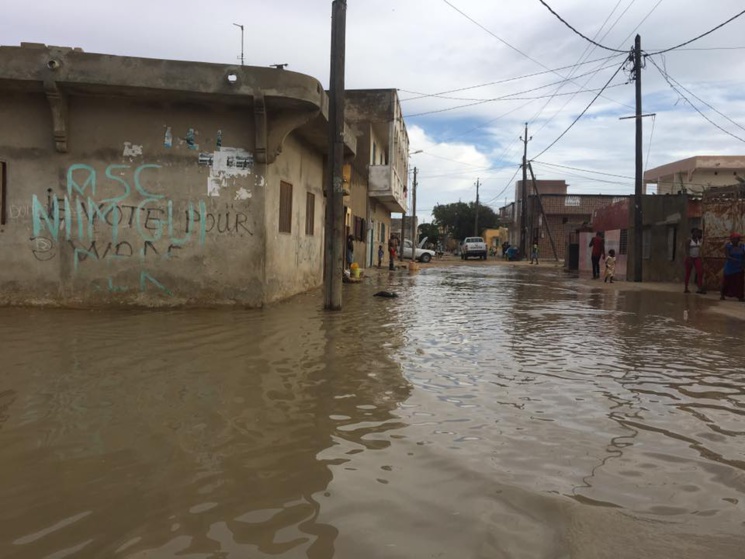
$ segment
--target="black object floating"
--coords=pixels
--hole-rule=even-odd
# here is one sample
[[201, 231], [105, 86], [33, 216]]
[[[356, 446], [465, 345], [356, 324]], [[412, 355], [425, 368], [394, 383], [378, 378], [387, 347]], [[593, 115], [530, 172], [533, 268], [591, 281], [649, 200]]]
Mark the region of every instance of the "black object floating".
[[388, 291], [380, 291], [374, 294], [375, 297], [396, 298], [398, 297], [398, 294], [394, 292]]

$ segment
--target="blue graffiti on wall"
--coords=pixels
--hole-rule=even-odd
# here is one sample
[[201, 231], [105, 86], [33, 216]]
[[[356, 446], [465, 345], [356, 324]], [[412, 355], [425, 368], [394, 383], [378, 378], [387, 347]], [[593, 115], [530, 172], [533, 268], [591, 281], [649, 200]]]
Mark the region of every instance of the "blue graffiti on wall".
[[[53, 247], [61, 241], [67, 241], [73, 249], [74, 272], [78, 271], [80, 263], [85, 261], [114, 260], [139, 256], [142, 261], [149, 255], [155, 255], [165, 260], [170, 259], [176, 251], [193, 241], [199, 246], [205, 245], [207, 232], [247, 234], [252, 237], [248, 215], [240, 211], [227, 211], [216, 214], [208, 212], [205, 201], [181, 203], [180, 207], [162, 194], [155, 193], [147, 179], [150, 172], [162, 168], [156, 164], [143, 164], [133, 168], [129, 165], [113, 164], [107, 166], [102, 176], [90, 165], [77, 163], [69, 166], [66, 173], [66, 194], [61, 197], [54, 196], [50, 188], [45, 202], [36, 195], [32, 196], [31, 210], [33, 239], [45, 238]], [[140, 277], [140, 290], [144, 291], [149, 284], [166, 294], [173, 294], [150, 274], [143, 271]], [[109, 277], [109, 292], [119, 292], [125, 288], [117, 287]], [[134, 231], [135, 239], [130, 232], [126, 240], [119, 239], [125, 229]], [[107, 198], [98, 199], [104, 188]]]

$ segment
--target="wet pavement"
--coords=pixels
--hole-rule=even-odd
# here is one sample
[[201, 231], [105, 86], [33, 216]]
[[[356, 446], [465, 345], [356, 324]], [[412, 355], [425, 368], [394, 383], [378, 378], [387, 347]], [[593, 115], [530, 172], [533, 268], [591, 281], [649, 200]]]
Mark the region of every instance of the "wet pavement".
[[[359, 285], [345, 285], [343, 313], [324, 313], [318, 291], [260, 311], [91, 311], [0, 309], [1, 364], [0, 389], [0, 558], [175, 558], [200, 559], [272, 557], [351, 558], [745, 558], [745, 350], [742, 320], [710, 311], [717, 301], [658, 291], [613, 289], [566, 277], [553, 268], [455, 265], [412, 273], [377, 271]], [[381, 288], [398, 292], [396, 300], [371, 296]]]

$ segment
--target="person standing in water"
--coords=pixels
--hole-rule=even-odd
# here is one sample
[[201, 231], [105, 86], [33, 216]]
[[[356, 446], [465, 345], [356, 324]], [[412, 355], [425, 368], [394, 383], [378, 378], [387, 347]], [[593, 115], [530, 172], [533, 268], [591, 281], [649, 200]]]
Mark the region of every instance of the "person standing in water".
[[615, 267], [616, 263], [615, 250], [612, 249], [608, 251], [608, 255], [605, 262], [604, 282], [614, 283], [614, 279]]
[[685, 270], [684, 293], [690, 293], [689, 288], [689, 282], [692, 270], [696, 271], [696, 281], [698, 288], [696, 293], [703, 294], [706, 292], [703, 286], [703, 263], [701, 255], [702, 237], [702, 231], [696, 227], [691, 230], [691, 235], [687, 242], [687, 256], [685, 260]]
[[726, 258], [723, 271], [723, 278], [720, 296], [720, 300], [724, 300], [727, 297], [736, 297], [740, 301], [745, 301], [745, 270], [744, 266], [745, 258], [745, 247], [741, 242], [741, 235], [733, 232], [730, 236], [730, 241], [726, 243], [724, 251]]

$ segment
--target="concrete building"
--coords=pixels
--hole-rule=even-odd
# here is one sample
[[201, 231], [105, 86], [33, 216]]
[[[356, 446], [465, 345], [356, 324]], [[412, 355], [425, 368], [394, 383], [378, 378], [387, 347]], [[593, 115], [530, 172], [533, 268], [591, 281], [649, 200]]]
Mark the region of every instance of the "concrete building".
[[396, 89], [377, 89], [372, 90], [349, 90], [345, 92], [346, 99], [345, 118], [356, 140], [357, 154], [348, 167], [351, 185], [350, 195], [345, 202], [347, 206], [347, 233], [352, 235], [355, 240], [354, 258], [359, 265], [365, 267], [377, 264], [377, 247], [383, 244], [386, 263], [388, 258], [387, 243], [392, 231], [391, 213], [403, 213], [407, 211], [407, 188], [409, 140]]
[[[85, 53], [77, 49], [24, 44], [20, 47], [0, 47], [0, 193], [0, 304], [124, 305], [237, 304], [256, 307], [321, 285], [323, 269], [324, 177], [327, 143], [327, 96], [318, 81], [306, 75], [276, 69], [135, 58]], [[346, 156], [353, 156], [357, 138], [346, 133]]]
[[[562, 260], [566, 258], [567, 245], [566, 240], [569, 234], [574, 232], [584, 224], [589, 224], [594, 211], [619, 199], [617, 196], [603, 195], [567, 194], [568, 184], [563, 180], [536, 180], [537, 196], [530, 180], [526, 206], [527, 231], [526, 246], [528, 252], [533, 241], [538, 240], [540, 258], [545, 259], [553, 259], [555, 246], [557, 259]], [[509, 243], [519, 247], [521, 222], [520, 209], [522, 205], [522, 181], [516, 181], [516, 202], [499, 209], [501, 220], [506, 223], [509, 231]], [[551, 240], [553, 236], [553, 247]]]
[[[702, 208], [700, 199], [686, 194], [663, 196], [647, 195], [642, 198], [643, 227], [642, 238], [642, 281], [684, 281], [684, 262], [687, 255], [686, 241], [692, 227], [701, 227]], [[633, 196], [627, 196], [606, 207], [598, 209], [593, 215], [591, 231], [579, 233], [579, 271], [581, 275], [591, 275], [591, 266], [589, 242], [597, 230], [604, 234], [606, 252], [613, 248], [617, 253], [616, 277], [621, 280], [634, 278], [634, 235]]]
[[745, 180], [745, 155], [740, 156], [696, 156], [674, 162], [644, 172], [644, 178], [645, 194], [651, 185], [656, 185], [655, 193], [659, 195], [684, 193], [700, 195], [709, 187], [727, 186], [738, 183], [738, 177]]

